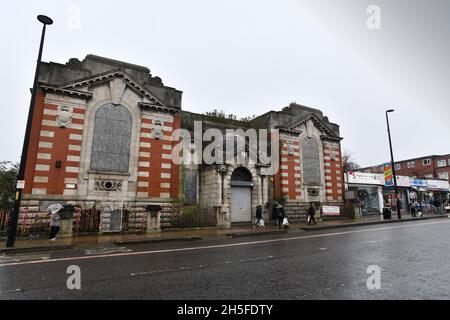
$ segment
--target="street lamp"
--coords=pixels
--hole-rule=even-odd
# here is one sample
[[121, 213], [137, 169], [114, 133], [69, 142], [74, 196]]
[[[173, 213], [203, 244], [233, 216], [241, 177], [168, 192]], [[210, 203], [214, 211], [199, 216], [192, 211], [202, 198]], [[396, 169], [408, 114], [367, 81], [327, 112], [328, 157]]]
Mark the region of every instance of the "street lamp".
[[53, 20], [45, 15], [39, 15], [37, 18], [43, 25], [41, 38], [37, 62], [30, 104], [27, 121], [26, 129], [22, 151], [20, 164], [16, 180], [16, 189], [14, 199], [14, 204], [13, 209], [10, 214], [6, 247], [13, 247], [14, 245], [17, 233], [17, 226], [23, 189], [25, 183], [24, 181], [25, 167], [27, 159], [27, 155], [31, 130], [38, 83], [43, 47], [45, 36], [46, 26], [53, 24]]
[[394, 187], [396, 200], [396, 204], [397, 212], [398, 219], [401, 219], [400, 205], [399, 201], [398, 188], [396, 175], [396, 171], [395, 169], [393, 152], [391, 139], [389, 121], [388, 117], [388, 113], [394, 112], [393, 108], [388, 110], [386, 111], [386, 115], [387, 129], [388, 133], [390, 150], [391, 160], [392, 172], [393, 170]]

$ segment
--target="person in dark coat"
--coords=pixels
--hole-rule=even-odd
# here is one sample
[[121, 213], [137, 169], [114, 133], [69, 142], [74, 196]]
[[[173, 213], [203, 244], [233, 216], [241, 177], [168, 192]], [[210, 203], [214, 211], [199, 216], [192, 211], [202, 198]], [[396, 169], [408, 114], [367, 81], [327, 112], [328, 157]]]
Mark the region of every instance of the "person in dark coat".
[[308, 225], [312, 224], [310, 223], [313, 222], [315, 224], [317, 224], [315, 220], [315, 209], [313, 203], [311, 203], [309, 208], [308, 211]]
[[411, 213], [412, 217], [416, 217], [417, 216], [416, 213], [416, 205], [415, 201], [412, 201], [411, 206]]
[[285, 217], [284, 209], [282, 205], [280, 204], [279, 203], [277, 207], [278, 209], [278, 225], [280, 230], [282, 227], [283, 221]]
[[279, 214], [279, 206], [278, 208], [279, 204], [277, 202], [274, 206], [273, 204], [272, 213], [272, 219], [274, 224], [277, 225]]
[[255, 225], [256, 227], [260, 225], [259, 224], [262, 218], [262, 206], [260, 205], [258, 205], [256, 209], [256, 220]]

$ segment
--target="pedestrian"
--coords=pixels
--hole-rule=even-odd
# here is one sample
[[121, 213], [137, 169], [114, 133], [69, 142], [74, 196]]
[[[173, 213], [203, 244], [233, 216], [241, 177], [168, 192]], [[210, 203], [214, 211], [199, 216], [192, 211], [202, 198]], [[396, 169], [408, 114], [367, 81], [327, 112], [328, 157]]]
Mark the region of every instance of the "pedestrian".
[[449, 200], [445, 200], [444, 203], [444, 208], [446, 213], [450, 213], [450, 205]]
[[436, 209], [436, 213], [441, 213], [441, 206], [442, 204], [440, 199], [439, 198], [435, 198], [433, 202], [433, 204]]
[[282, 227], [283, 221], [285, 217], [284, 209], [282, 205], [280, 204], [279, 203], [277, 207], [278, 209], [278, 225], [280, 230]]
[[60, 229], [60, 216], [59, 212], [63, 209], [63, 206], [59, 204], [53, 204], [48, 207], [47, 212], [49, 216], [50, 214], [50, 230], [49, 239], [50, 241], [54, 241], [56, 240], [56, 236]]
[[262, 220], [262, 205], [258, 205], [256, 209], [256, 218], [255, 227], [261, 226], [260, 225], [260, 224]]
[[279, 209], [278, 205], [279, 205], [276, 201], [273, 205], [272, 210], [272, 220], [275, 226], [276, 225], [277, 225], [279, 213]]
[[412, 201], [411, 206], [411, 213], [412, 217], [416, 217], [416, 206], [415, 201]]
[[315, 220], [315, 209], [313, 204], [311, 201], [310, 206], [308, 210], [308, 225], [312, 224], [310, 223], [313, 222], [315, 224], [317, 224]]

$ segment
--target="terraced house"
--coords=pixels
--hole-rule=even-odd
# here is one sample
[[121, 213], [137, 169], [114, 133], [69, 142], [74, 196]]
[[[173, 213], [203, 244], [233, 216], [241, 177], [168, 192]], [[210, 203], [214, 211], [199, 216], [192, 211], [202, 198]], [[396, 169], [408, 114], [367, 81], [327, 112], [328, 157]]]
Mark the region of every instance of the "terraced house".
[[[333, 123], [319, 110], [296, 104], [243, 121], [224, 119], [182, 110], [182, 91], [163, 85], [161, 78], [152, 76], [148, 68], [88, 54], [83, 61], [74, 58], [65, 64], [42, 63], [39, 81], [39, 90], [34, 113], [31, 139], [26, 167], [26, 181], [20, 217], [21, 226], [35, 224], [46, 219], [45, 209], [54, 202], [74, 206], [73, 232], [94, 231], [106, 232], [129, 231], [157, 231], [163, 228], [193, 226], [206, 226], [229, 227], [234, 223], [247, 223], [251, 221], [257, 205], [264, 205], [266, 220], [270, 215], [270, 205], [274, 200], [285, 202], [286, 213], [294, 220], [300, 219], [309, 203], [343, 205], [343, 178], [339, 126]], [[213, 127], [224, 133], [228, 130], [269, 129], [276, 130], [279, 156], [263, 163], [259, 155], [254, 163], [206, 163], [180, 164], [173, 161], [172, 154], [179, 141], [171, 136], [178, 129], [185, 129], [193, 135], [196, 121], [202, 123], [202, 133]], [[279, 162], [279, 170], [269, 174], [263, 169], [273, 161]], [[249, 142], [245, 140], [243, 150], [236, 149], [234, 155], [251, 152]], [[206, 142], [199, 150], [205, 150]]]

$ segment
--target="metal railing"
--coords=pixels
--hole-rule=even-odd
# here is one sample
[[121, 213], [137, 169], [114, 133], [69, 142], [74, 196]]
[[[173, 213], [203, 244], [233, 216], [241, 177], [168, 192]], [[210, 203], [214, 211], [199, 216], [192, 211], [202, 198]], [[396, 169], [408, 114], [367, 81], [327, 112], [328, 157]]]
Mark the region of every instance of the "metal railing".
[[194, 228], [213, 227], [217, 227], [217, 220], [216, 209], [212, 208], [185, 207], [181, 212], [173, 216], [172, 217], [172, 222], [168, 228]]
[[[161, 210], [161, 228], [166, 229], [173, 229], [213, 227], [217, 227], [217, 213], [215, 208], [200, 208], [196, 206], [184, 206], [171, 208], [168, 205]], [[40, 208], [35, 208], [29, 211], [25, 208], [22, 208], [19, 217], [17, 231], [18, 236], [23, 237], [35, 238], [42, 237], [48, 234], [49, 230], [50, 218], [48, 214]], [[83, 209], [83, 206], [76, 206], [73, 216], [73, 234], [94, 233], [100, 232], [102, 220], [101, 210], [99, 208]], [[121, 232], [138, 233], [145, 232], [147, 227], [147, 221], [148, 213], [145, 207], [134, 206], [129, 204], [122, 209], [122, 227]], [[0, 237], [6, 237], [7, 233], [10, 209], [4, 209], [0, 208]]]
[[5, 237], [7, 232], [9, 220], [10, 209], [0, 209], [0, 237]]
[[84, 209], [82, 210], [76, 210], [74, 214], [73, 221], [73, 233], [92, 233], [99, 232], [100, 223], [101, 219], [101, 211], [97, 209]]
[[[38, 212], [31, 212], [26, 210], [20, 212], [17, 229], [17, 236], [22, 237], [36, 238], [43, 234], [47, 234], [49, 231], [49, 218], [46, 213]], [[10, 213], [11, 209], [0, 208], [0, 237], [6, 237], [8, 228], [9, 218]]]

